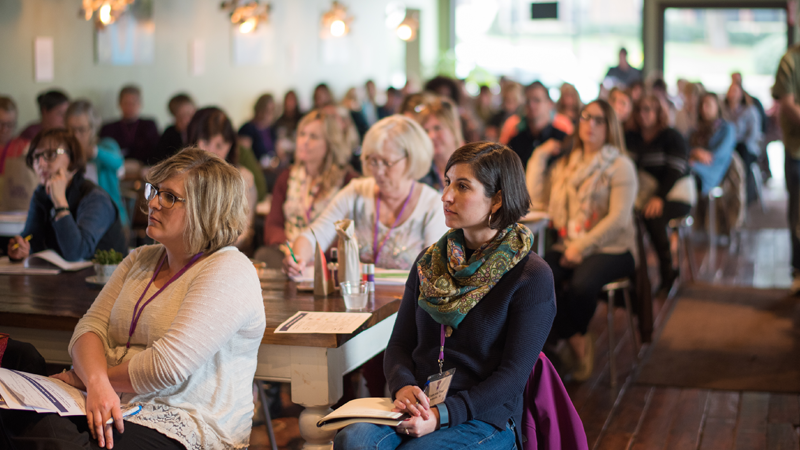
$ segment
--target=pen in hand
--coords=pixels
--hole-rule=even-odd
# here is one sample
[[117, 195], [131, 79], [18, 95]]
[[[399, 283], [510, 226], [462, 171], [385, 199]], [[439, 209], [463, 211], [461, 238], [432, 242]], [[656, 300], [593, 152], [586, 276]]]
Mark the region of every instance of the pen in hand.
[[[133, 407], [127, 410], [122, 413], [122, 417], [123, 419], [137, 414], [142, 411], [142, 406], [140, 405], [135, 406], [137, 407]], [[111, 418], [106, 421], [106, 425], [110, 425], [114, 423], [114, 420], [115, 419]]]
[[[20, 243], [16, 243], [12, 246], [12, 250], [15, 250], [19, 248], [20, 247]], [[29, 236], [24, 237], [24, 240], [29, 242], [32, 238], [32, 234], [28, 235]]]
[[295, 263], [297, 264], [298, 262], [291, 246], [289, 240], [286, 240], [286, 245], [290, 252], [290, 254]]

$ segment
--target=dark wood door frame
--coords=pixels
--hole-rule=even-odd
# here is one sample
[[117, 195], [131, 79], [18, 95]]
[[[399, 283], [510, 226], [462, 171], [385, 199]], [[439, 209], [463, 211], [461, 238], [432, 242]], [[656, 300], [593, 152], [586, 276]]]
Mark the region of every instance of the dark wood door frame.
[[[667, 8], [696, 9], [781, 9], [786, 10], [787, 18], [789, 13], [787, 1], [739, 1], [735, 0], [721, 4], [717, 2], [699, 1], [690, 3], [680, 2], [671, 2], [667, 1], [658, 3], [657, 41], [656, 69], [663, 73], [664, 69], [665, 24], [665, 13]], [[787, 24], [787, 46], [794, 44], [794, 35], [795, 27]], [[643, 31], [643, 40], [645, 39]]]

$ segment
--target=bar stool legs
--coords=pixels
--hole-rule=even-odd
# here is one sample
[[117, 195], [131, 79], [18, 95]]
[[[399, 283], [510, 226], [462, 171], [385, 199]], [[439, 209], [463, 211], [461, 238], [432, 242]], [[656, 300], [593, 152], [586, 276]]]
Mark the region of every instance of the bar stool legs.
[[631, 344], [633, 360], [634, 364], [638, 362], [639, 342], [635, 327], [629, 289], [631, 284], [629, 278], [623, 278], [604, 285], [602, 291], [608, 293], [608, 310], [607, 314], [608, 328], [607, 332], [608, 334], [609, 369], [610, 383], [611, 387], [617, 387], [616, 364], [614, 351], [615, 347], [614, 325], [615, 297], [615, 292], [621, 289], [625, 305], [626, 312], [628, 316], [629, 328], [632, 338]]
[[267, 400], [267, 397], [264, 391], [264, 381], [259, 380], [255, 380], [254, 382], [258, 391], [260, 401], [264, 412], [266, 425], [271, 447], [272, 450], [278, 450], [278, 448], [275, 437], [274, 432], [273, 425], [269, 408], [269, 404]]

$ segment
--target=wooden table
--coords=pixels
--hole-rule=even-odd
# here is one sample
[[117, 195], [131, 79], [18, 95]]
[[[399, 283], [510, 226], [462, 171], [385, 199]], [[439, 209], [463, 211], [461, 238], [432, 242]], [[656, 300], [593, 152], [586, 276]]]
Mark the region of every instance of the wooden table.
[[[330, 448], [335, 433], [319, 431], [315, 423], [330, 411], [330, 406], [339, 400], [343, 393], [342, 376], [358, 367], [384, 349], [392, 330], [403, 291], [402, 287], [378, 286], [376, 295], [371, 296], [366, 310], [374, 315], [352, 335], [299, 334], [273, 334], [278, 325], [298, 311], [345, 311], [343, 299], [337, 296], [315, 298], [312, 294], [297, 291], [294, 283], [275, 277], [262, 280], [262, 285], [267, 325], [258, 356], [256, 379], [291, 383], [292, 401], [305, 407], [300, 416], [300, 432], [306, 442], [305, 448], [314, 449]], [[67, 346], [75, 326], [94, 300], [101, 289], [86, 283], [85, 278], [93, 274], [92, 268], [78, 272], [51, 276], [37, 275], [0, 275], [0, 330], [10, 334], [13, 338], [32, 343], [49, 362], [71, 364]]]

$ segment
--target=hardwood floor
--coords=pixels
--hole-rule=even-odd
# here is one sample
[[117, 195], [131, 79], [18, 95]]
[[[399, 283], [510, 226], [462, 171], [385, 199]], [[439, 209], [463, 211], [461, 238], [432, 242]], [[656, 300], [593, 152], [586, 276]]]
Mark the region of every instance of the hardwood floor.
[[[601, 302], [589, 329], [596, 337], [596, 361], [593, 376], [583, 383], [567, 383], [566, 387], [584, 424], [590, 448], [596, 450], [767, 450], [800, 450], [800, 396], [796, 394], [775, 394], [760, 392], [735, 392], [648, 386], [634, 384], [640, 366], [634, 362], [631, 350], [632, 342], [623, 308], [615, 310], [615, 330], [607, 330], [606, 304]], [[747, 224], [729, 244], [717, 246], [716, 266], [708, 267], [709, 246], [702, 232], [694, 232], [694, 256], [697, 266], [704, 269], [699, 281], [722, 285], [749, 286], [761, 288], [788, 288], [791, 281], [789, 233], [785, 223], [785, 196], [780, 185], [771, 190], [765, 190], [765, 213], [756, 206], [750, 209]], [[277, 440], [282, 449], [295, 449], [302, 445], [296, 425], [296, 417], [278, 419]], [[654, 339], [658, 337], [675, 302], [674, 298], [654, 300]], [[616, 345], [612, 350], [616, 358], [617, 388], [610, 388], [608, 367], [608, 332], [614, 332]], [[269, 449], [265, 430], [262, 426], [254, 428], [250, 449]], [[640, 361], [646, 360], [651, 350], [650, 345], [643, 345], [638, 354]], [[657, 279], [654, 254], [647, 254], [653, 280]], [[798, 353], [785, 357], [798, 358]]]

